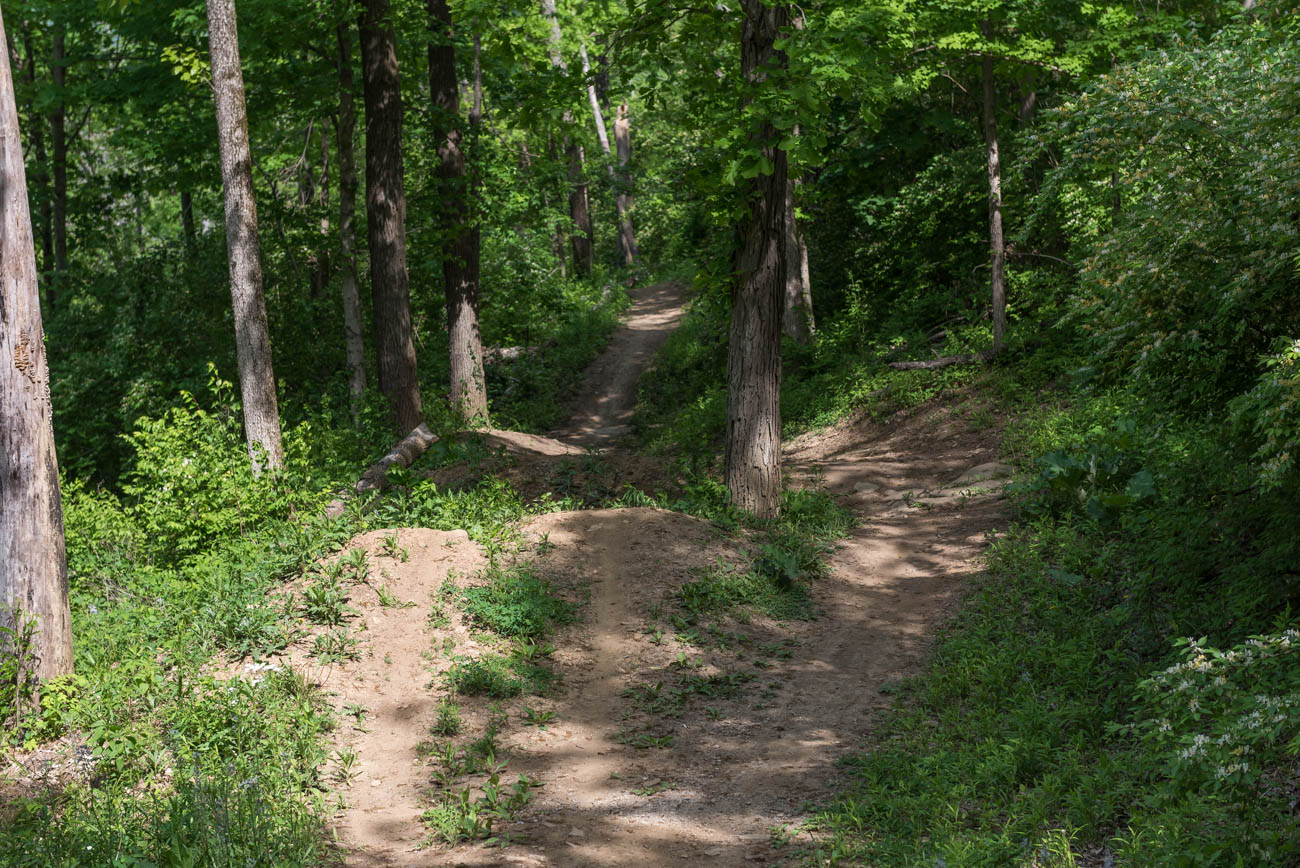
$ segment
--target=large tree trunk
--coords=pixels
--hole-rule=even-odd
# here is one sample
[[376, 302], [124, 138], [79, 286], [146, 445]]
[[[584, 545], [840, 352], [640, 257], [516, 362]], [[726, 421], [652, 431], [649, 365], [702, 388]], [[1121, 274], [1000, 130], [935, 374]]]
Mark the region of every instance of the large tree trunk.
[[54, 86], [55, 100], [51, 115], [53, 171], [53, 227], [55, 263], [53, 292], [57, 295], [65, 288], [68, 266], [67, 235], [67, 147], [66, 124], [66, 58], [64, 25], [58, 22], [55, 26], [52, 42], [53, 46], [51, 67]]
[[[438, 145], [441, 204], [442, 259], [449, 340], [451, 406], [461, 417], [487, 426], [489, 417], [478, 312], [480, 237], [477, 215], [471, 213], [471, 193], [464, 150], [451, 12], [446, 0], [427, 0], [432, 36], [428, 46], [430, 89], [433, 105], [434, 140]], [[478, 114], [476, 74], [475, 103], [471, 110], [472, 119]]]
[[[565, 108], [562, 119], [566, 132], [564, 148], [568, 166], [569, 206], [570, 216], [575, 229], [571, 239], [574, 261], [574, 274], [579, 277], [590, 274], [594, 261], [593, 244], [593, 232], [587, 183], [585, 177], [585, 154], [582, 146], [572, 141], [566, 131], [575, 123], [572, 111]], [[550, 21], [549, 49], [553, 68], [567, 74], [567, 64], [563, 57], [561, 41], [562, 33], [558, 19], [555, 0], [541, 0], [542, 14]]]
[[631, 157], [631, 143], [629, 109], [627, 101], [623, 101], [619, 105], [614, 125], [614, 138], [619, 167], [617, 178], [617, 207], [620, 215], [626, 215], [627, 225], [627, 249], [623, 250], [626, 263], [630, 264], [635, 258], [637, 254], [635, 237], [632, 231], [631, 214], [634, 206], [631, 179], [629, 175], [629, 164]]
[[[1006, 322], [1005, 269], [1006, 256], [1003, 229], [1000, 161], [997, 134], [994, 58], [986, 52], [982, 59], [982, 74], [983, 108], [987, 153], [987, 165], [989, 189], [989, 233], [992, 258], [991, 276], [993, 343], [993, 353], [1001, 352], [1004, 343]], [[991, 34], [991, 25], [987, 21], [982, 24], [986, 38]]]
[[[770, 174], [758, 174], [749, 185], [746, 217], [740, 227], [728, 352], [725, 480], [734, 505], [765, 519], [778, 514], [781, 490], [781, 419], [779, 401], [781, 378], [780, 348], [785, 271], [787, 155], [774, 145], [778, 137], [770, 120], [754, 133], [752, 141], [772, 168]], [[752, 87], [763, 87], [770, 65], [785, 65], [785, 53], [776, 50], [774, 44], [789, 21], [788, 5], [769, 6], [762, 0], [741, 0], [744, 13], [741, 50], [743, 79]]]
[[50, 179], [44, 132], [45, 120], [35, 111], [36, 79], [36, 61], [31, 34], [31, 24], [26, 20], [23, 24], [23, 39], [25, 59], [24, 69], [29, 96], [29, 116], [31, 120], [28, 132], [34, 153], [36, 168], [35, 177], [36, 193], [39, 206], [41, 243], [40, 277], [46, 288], [46, 303], [51, 314], [58, 298], [52, 274], [54, 263], [54, 251], [52, 217], [52, 207], [49, 187]]
[[[627, 202], [619, 192], [619, 182], [614, 166], [609, 138], [604, 120], [601, 103], [595, 83], [591, 82], [586, 86], [599, 142], [605, 157], [605, 163], [616, 207], [618, 224], [618, 239], [620, 254], [625, 265], [632, 265], [635, 257], [635, 238], [630, 216], [626, 211]], [[590, 66], [584, 42], [580, 45], [583, 74], [585, 78], [590, 72]]]
[[798, 229], [795, 214], [795, 198], [796, 182], [792, 179], [787, 179], [784, 202], [785, 214], [785, 254], [786, 267], [783, 311], [783, 330], [786, 335], [802, 345], [809, 343], [815, 328], [806, 264], [806, 246]]
[[346, 353], [351, 411], [354, 423], [359, 421], [360, 407], [366, 387], [363, 330], [356, 255], [355, 210], [358, 182], [355, 163], [355, 109], [350, 27], [341, 21], [337, 27], [339, 91], [338, 134], [339, 190], [339, 234], [343, 263], [343, 270], [341, 279]]
[[421, 424], [423, 418], [410, 311], [409, 278], [407, 268], [402, 143], [402, 107], [397, 56], [388, 0], [366, 0], [360, 22], [366, 141], [366, 200], [373, 315], [380, 391], [388, 398], [397, 431], [404, 434]]
[[282, 468], [284, 460], [260, 262], [259, 240], [242, 73], [238, 45], [235, 0], [207, 0], [212, 78], [216, 110], [220, 159], [225, 200], [228, 257], [246, 438], [254, 472]]
[[[11, 67], [7, 51], [0, 59], [0, 245], [0, 403], [0, 626], [11, 629], [34, 617], [36, 631], [30, 657], [19, 662], [25, 674], [47, 679], [73, 671], [73, 653], [60, 488], [52, 424], [49, 376], [42, 321], [33, 237]], [[0, 639], [0, 655], [9, 656], [23, 650], [8, 639]], [[0, 20], [0, 44], [4, 43], [4, 27]]]

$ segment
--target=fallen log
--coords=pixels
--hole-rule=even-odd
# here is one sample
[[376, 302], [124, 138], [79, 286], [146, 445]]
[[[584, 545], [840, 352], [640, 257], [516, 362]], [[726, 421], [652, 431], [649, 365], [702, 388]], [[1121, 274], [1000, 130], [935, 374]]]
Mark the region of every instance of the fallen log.
[[888, 367], [899, 370], [924, 370], [937, 369], [953, 365], [986, 362], [992, 359], [995, 353], [992, 349], [980, 352], [955, 356], [943, 357], [929, 360], [890, 362]]
[[346, 508], [346, 501], [355, 495], [384, 490], [389, 486], [387, 475], [390, 468], [395, 465], [405, 468], [410, 466], [434, 443], [439, 439], [430, 430], [425, 423], [421, 423], [403, 438], [384, 456], [364, 472], [351, 491], [345, 492], [328, 504], [325, 511], [325, 516], [332, 519], [341, 516]]

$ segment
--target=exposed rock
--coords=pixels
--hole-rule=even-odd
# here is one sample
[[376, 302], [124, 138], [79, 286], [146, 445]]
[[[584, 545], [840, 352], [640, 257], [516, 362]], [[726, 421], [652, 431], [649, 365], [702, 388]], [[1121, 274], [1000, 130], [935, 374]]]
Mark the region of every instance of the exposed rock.
[[1015, 468], [1008, 464], [995, 461], [977, 465], [962, 473], [949, 487], [956, 488], [984, 481], [996, 480], [1009, 478], [1014, 475]]

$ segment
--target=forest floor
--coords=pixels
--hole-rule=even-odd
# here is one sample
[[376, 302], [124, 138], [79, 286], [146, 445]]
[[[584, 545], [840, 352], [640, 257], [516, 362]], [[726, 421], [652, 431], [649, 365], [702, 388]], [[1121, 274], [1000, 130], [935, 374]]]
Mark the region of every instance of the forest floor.
[[[550, 662], [560, 684], [540, 697], [460, 701], [461, 737], [442, 739], [431, 733], [445, 692], [444, 676], [458, 661], [493, 654], [500, 641], [473, 629], [447, 602], [490, 562], [463, 531], [395, 530], [404, 560], [381, 542], [391, 531], [370, 531], [351, 543], [366, 548], [389, 593], [419, 605], [404, 609], [354, 595], [364, 649], [358, 660], [312, 671], [345, 716], [336, 733], [337, 775], [346, 806], [334, 824], [348, 864], [358, 866], [645, 866], [707, 860], [710, 865], [780, 864], [796, 854], [809, 835], [800, 828], [811, 804], [827, 799], [837, 778], [836, 760], [871, 743], [874, 714], [888, 705], [893, 683], [919, 672], [933, 630], [950, 615], [989, 533], [1002, 523], [996, 429], [975, 430], [943, 405], [933, 403], [881, 424], [861, 417], [787, 443], [784, 458], [792, 484], [825, 487], [853, 511], [858, 522], [830, 557], [830, 571], [810, 589], [815, 619], [777, 622], [758, 615], [691, 623], [676, 609], [677, 590], [720, 564], [742, 563], [753, 542], [694, 517], [652, 507], [547, 513], [524, 522], [513, 554], [579, 607], [577, 621], [553, 635]], [[592, 459], [586, 447], [609, 446], [626, 432], [639, 375], [680, 315], [685, 291], [667, 284], [638, 291], [625, 327], [586, 376], [571, 421], [551, 439], [491, 431], [510, 454], [506, 475], [547, 479], [547, 463]], [[467, 758], [486, 732], [503, 793], [522, 775], [540, 784], [513, 819], [496, 822], [490, 842], [432, 845], [422, 814], [440, 799], [436, 775], [454, 765], [444, 758], [446, 745], [463, 747]], [[619, 481], [649, 474], [660, 461], [615, 448], [599, 458]], [[471, 802], [483, 798], [483, 772], [460, 777]]]

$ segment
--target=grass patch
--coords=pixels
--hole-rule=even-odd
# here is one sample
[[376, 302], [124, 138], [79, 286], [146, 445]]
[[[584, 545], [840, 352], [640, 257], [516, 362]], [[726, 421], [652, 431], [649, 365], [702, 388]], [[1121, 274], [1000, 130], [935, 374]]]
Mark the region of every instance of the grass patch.
[[547, 667], [515, 657], [491, 654], [475, 659], [457, 659], [446, 673], [447, 684], [456, 694], [464, 696], [484, 696], [494, 699], [506, 699], [528, 694], [544, 695], [551, 690], [558, 680], [558, 676]]
[[489, 569], [485, 574], [488, 583], [465, 588], [459, 592], [459, 603], [469, 623], [512, 639], [529, 642], [544, 638], [558, 625], [573, 622], [577, 606], [555, 595], [549, 581], [537, 576], [530, 565], [519, 565], [506, 569]]

